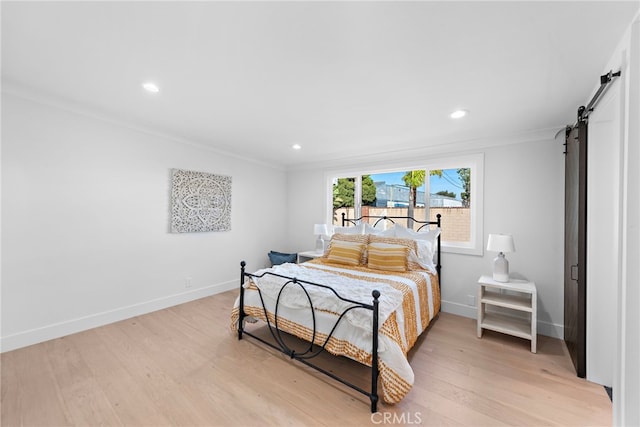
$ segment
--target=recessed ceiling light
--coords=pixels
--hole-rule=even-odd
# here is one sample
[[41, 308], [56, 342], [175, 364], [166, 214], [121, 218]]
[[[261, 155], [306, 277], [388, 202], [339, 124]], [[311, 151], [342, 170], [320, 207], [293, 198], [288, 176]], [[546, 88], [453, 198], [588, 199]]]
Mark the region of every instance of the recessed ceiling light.
[[301, 145], [296, 143], [297, 144], [294, 144], [290, 147], [294, 150], [301, 150], [302, 146]]
[[451, 118], [456, 119], [464, 117], [468, 114], [468, 111], [460, 109], [453, 112], [450, 115]]
[[151, 82], [146, 82], [142, 84], [142, 87], [149, 92], [154, 93], [158, 93], [159, 91], [159, 87], [155, 84]]

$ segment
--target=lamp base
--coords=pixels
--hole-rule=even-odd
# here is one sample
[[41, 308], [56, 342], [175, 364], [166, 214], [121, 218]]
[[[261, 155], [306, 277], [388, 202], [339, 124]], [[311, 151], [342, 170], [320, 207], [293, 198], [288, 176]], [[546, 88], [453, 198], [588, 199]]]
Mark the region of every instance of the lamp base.
[[504, 255], [501, 251], [498, 256], [494, 260], [493, 279], [498, 282], [509, 282], [509, 264], [507, 260]]
[[324, 253], [324, 241], [321, 236], [318, 236], [317, 240], [316, 238], [315, 251], [315, 252], [320, 253]]

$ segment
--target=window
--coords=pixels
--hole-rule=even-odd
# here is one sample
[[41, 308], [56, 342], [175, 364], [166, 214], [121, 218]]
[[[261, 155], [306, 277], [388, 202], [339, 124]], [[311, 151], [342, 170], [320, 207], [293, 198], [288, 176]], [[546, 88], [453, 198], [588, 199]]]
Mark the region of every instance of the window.
[[[435, 220], [438, 213], [442, 217], [442, 246], [444, 251], [449, 252], [481, 255], [483, 251], [482, 213], [483, 209], [483, 154], [434, 159], [413, 165], [399, 165], [388, 168], [373, 168], [364, 171], [332, 172], [327, 175], [330, 191], [332, 224], [340, 226], [343, 212], [350, 218], [357, 218], [363, 215], [380, 216], [410, 216], [418, 220]], [[410, 220], [405, 226], [414, 227]]]

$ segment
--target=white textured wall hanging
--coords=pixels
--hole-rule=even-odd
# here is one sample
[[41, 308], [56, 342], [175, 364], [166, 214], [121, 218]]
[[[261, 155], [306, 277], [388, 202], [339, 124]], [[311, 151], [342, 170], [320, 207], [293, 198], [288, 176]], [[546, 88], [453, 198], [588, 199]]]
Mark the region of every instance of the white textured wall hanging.
[[231, 177], [220, 175], [176, 169], [172, 169], [171, 210], [171, 232], [175, 233], [221, 231], [229, 231], [231, 227]]

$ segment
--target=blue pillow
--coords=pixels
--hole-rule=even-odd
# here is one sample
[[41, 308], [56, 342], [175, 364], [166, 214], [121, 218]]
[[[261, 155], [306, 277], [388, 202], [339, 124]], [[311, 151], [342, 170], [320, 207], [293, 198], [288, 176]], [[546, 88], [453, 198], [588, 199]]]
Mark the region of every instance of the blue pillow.
[[288, 253], [283, 253], [274, 251], [270, 251], [268, 255], [271, 262], [272, 266], [279, 265], [285, 263], [297, 263], [297, 253], [290, 254]]

